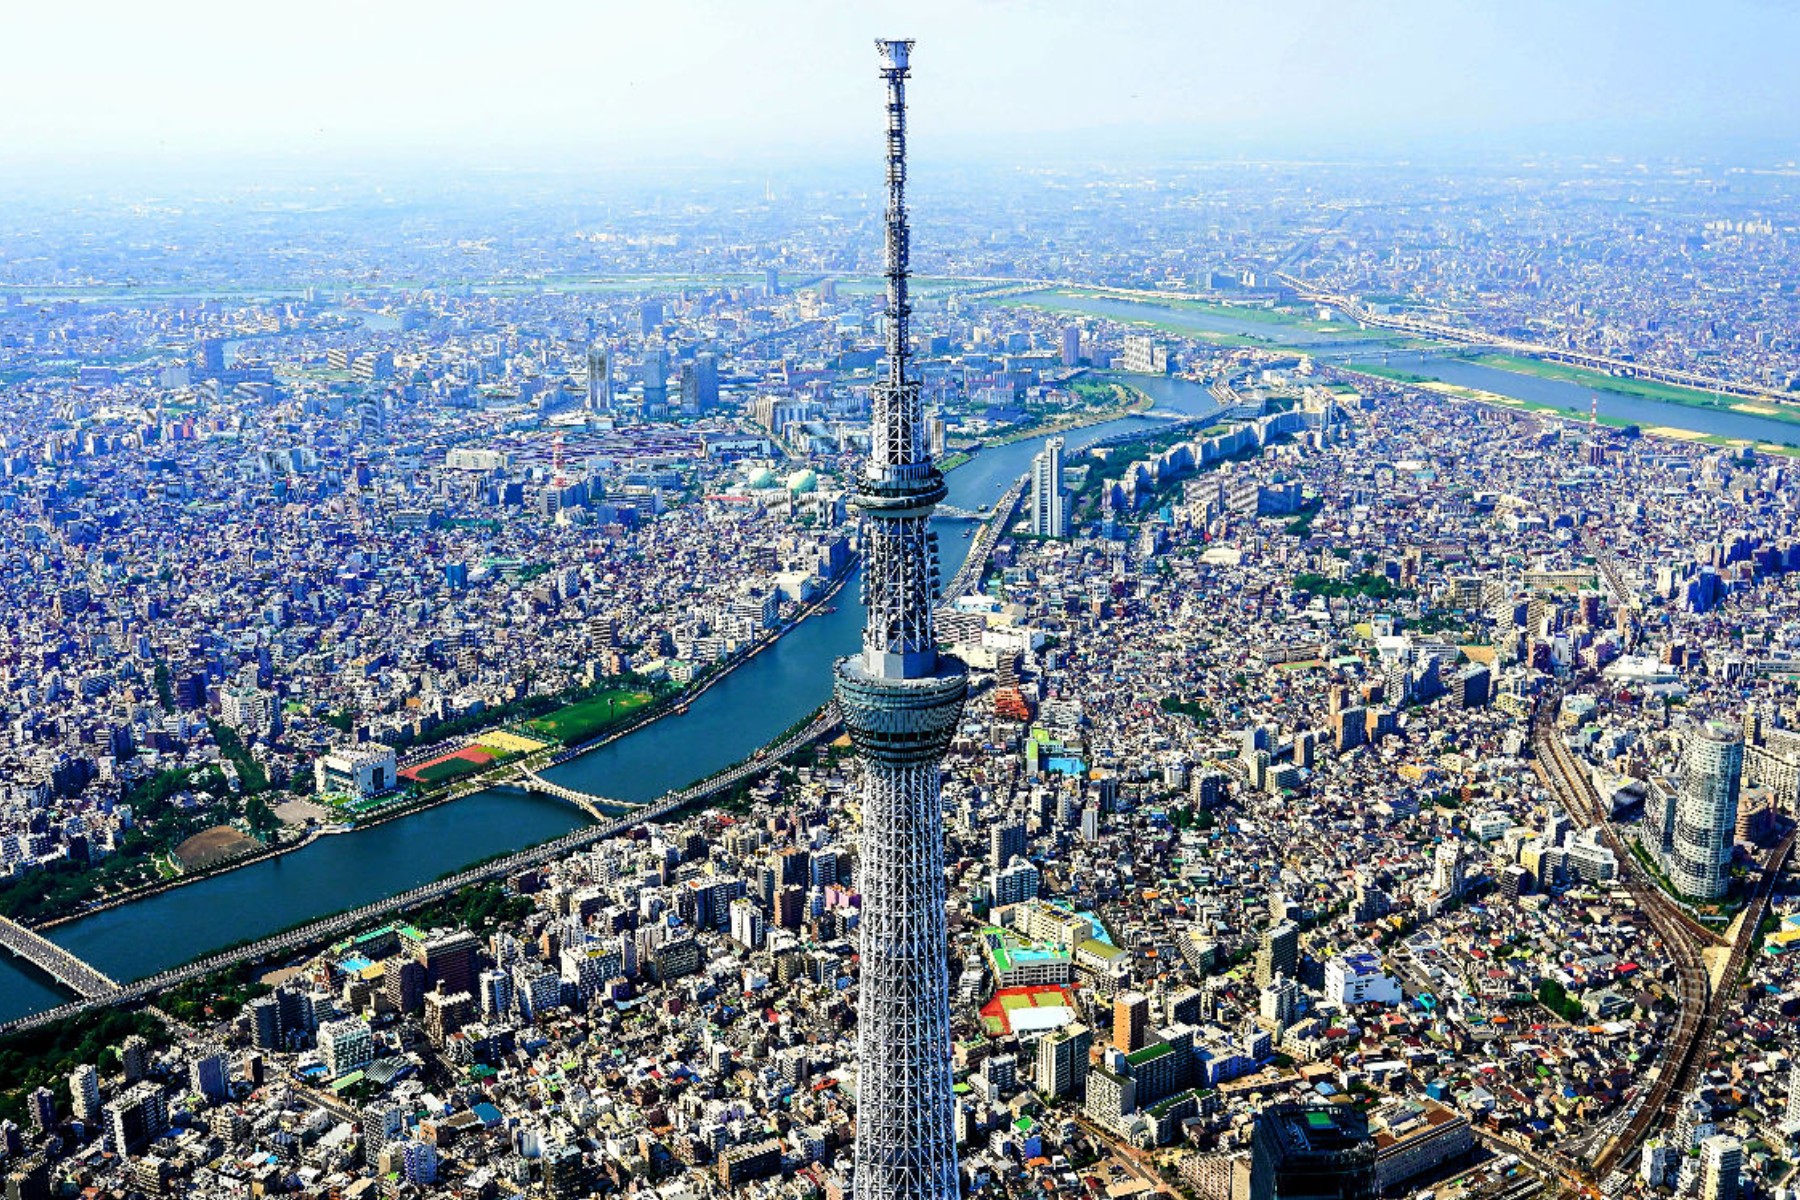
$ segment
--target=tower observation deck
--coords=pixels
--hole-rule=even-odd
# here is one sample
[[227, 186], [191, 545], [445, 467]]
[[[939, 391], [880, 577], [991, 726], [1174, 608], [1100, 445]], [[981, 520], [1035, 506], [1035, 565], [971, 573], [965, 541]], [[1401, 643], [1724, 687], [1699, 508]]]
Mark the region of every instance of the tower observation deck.
[[865, 624], [862, 652], [835, 663], [835, 690], [846, 727], [863, 760], [862, 837], [858, 882], [863, 895], [858, 1034], [859, 1075], [854, 1190], [856, 1200], [954, 1200], [958, 1193], [952, 1088], [945, 878], [939, 763], [958, 724], [967, 690], [967, 667], [938, 651], [931, 613], [939, 564], [929, 517], [948, 492], [926, 445], [919, 384], [909, 376], [909, 236], [906, 202], [906, 90], [912, 41], [877, 41], [886, 89], [886, 198], [885, 251], [887, 376], [873, 388], [872, 446], [852, 500], [863, 522]]

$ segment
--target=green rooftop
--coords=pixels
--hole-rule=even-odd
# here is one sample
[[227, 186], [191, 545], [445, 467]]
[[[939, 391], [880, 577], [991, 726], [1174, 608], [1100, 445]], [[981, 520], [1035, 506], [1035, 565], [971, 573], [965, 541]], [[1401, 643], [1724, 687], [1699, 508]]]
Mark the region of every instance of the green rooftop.
[[1175, 1046], [1167, 1042], [1155, 1042], [1125, 1056], [1127, 1062], [1135, 1066], [1176, 1052]]

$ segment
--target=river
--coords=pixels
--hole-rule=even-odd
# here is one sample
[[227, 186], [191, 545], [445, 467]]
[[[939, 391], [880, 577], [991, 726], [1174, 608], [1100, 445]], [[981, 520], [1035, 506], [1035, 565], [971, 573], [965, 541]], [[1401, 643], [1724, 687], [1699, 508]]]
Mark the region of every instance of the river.
[[1124, 322], [1148, 322], [1193, 334], [1215, 333], [1255, 338], [1281, 347], [1327, 355], [1351, 365], [1381, 365], [1586, 416], [1596, 394], [1600, 415], [1647, 427], [1662, 426], [1723, 437], [1777, 443], [1800, 444], [1800, 424], [1766, 418], [1721, 407], [1701, 407], [1633, 397], [1572, 382], [1543, 378], [1466, 361], [1387, 349], [1376, 334], [1373, 340], [1349, 323], [1332, 332], [1308, 329], [1293, 323], [1247, 319], [1175, 303], [1044, 290], [1027, 298], [1045, 309], [1100, 316]]
[[[583, 815], [558, 801], [508, 792], [486, 792], [357, 833], [324, 838], [293, 854], [213, 877], [59, 927], [49, 936], [117, 979], [141, 978], [224, 946], [374, 900], [463, 867], [472, 861], [545, 841], [586, 822]], [[830, 660], [857, 649], [863, 614], [854, 579], [840, 592], [835, 611], [814, 616], [694, 701], [686, 714], [661, 720], [551, 771], [556, 781], [625, 801], [645, 801], [742, 759], [830, 698]], [[1044, 294], [1051, 306], [1124, 320], [1158, 321], [1175, 328], [1249, 336], [1297, 347], [1362, 349], [1354, 330], [1338, 335], [1151, 302]], [[1578, 413], [1587, 413], [1593, 389], [1451, 359], [1425, 358], [1370, 346], [1367, 361]], [[1668, 426], [1728, 437], [1780, 442], [1800, 441], [1800, 426], [1725, 410], [1691, 407], [1600, 392], [1600, 413], [1645, 426]], [[949, 475], [949, 502], [971, 511], [989, 506], [1029, 465], [1042, 437], [984, 451]], [[0, 953], [0, 1021], [47, 1008], [62, 999], [49, 980]], [[1155, 397], [1158, 411], [1205, 416], [1217, 408], [1203, 387], [1177, 379], [1131, 377]], [[940, 521], [944, 577], [951, 577], [967, 555], [969, 521], [946, 518]], [[1163, 423], [1152, 417], [1127, 417], [1066, 434], [1071, 448], [1132, 428], [1158, 429]], [[372, 323], [390, 317], [354, 310]]]
[[[326, 837], [286, 856], [221, 874], [57, 927], [48, 933], [52, 939], [119, 981], [142, 978], [226, 945], [257, 937], [407, 889], [493, 855], [549, 840], [587, 822], [580, 812], [558, 800], [490, 790], [352, 834]], [[839, 591], [835, 612], [815, 614], [692, 702], [688, 713], [664, 718], [548, 772], [558, 782], [624, 801], [645, 801], [745, 758], [830, 698], [832, 659], [856, 650], [864, 617], [856, 579]], [[948, 475], [949, 503], [972, 511], [989, 506], [1024, 472], [1044, 439], [1040, 437], [985, 450]], [[62, 998], [42, 977], [0, 954], [0, 1022], [52, 1006]], [[1158, 412], [1209, 416], [1218, 406], [1202, 386], [1178, 379], [1129, 377], [1155, 397]], [[969, 553], [971, 521], [944, 517], [939, 527], [945, 579], [954, 574]], [[1071, 448], [1127, 430], [1166, 428], [1165, 420], [1133, 415], [1064, 434]]]
[[1736, 439], [1793, 444], [1800, 443], [1800, 424], [1762, 417], [1725, 408], [1698, 407], [1635, 397], [1560, 380], [1552, 380], [1457, 359], [1395, 352], [1381, 357], [1370, 356], [1365, 361], [1467, 387], [1552, 406], [1584, 416], [1597, 396], [1599, 415], [1647, 427], [1664, 426]]
[[[480, 858], [542, 842], [584, 823], [586, 817], [558, 801], [508, 792], [486, 792], [353, 834], [324, 838], [288, 856], [213, 877], [59, 927], [50, 937], [117, 979], [139, 979], [214, 949], [374, 900], [463, 867]], [[549, 772], [557, 782], [633, 803], [653, 798], [748, 756], [830, 697], [830, 661], [857, 648], [863, 615], [854, 579], [839, 594], [835, 611], [812, 617], [693, 702], [688, 713], [658, 721]], [[1386, 356], [1387, 365], [1514, 397], [1586, 413], [1592, 393], [1588, 388], [1449, 359], [1422, 360], [1398, 351]], [[1731, 437], [1797, 441], [1795, 426], [1752, 416], [1600, 393], [1600, 412], [1646, 426], [1665, 425]], [[1042, 437], [984, 451], [948, 476], [950, 503], [972, 511], [987, 507], [1025, 470], [1043, 442]], [[1354, 344], [1354, 339], [1232, 319], [1192, 309], [1088, 297], [1081, 310], [1128, 319], [1162, 320], [1192, 328], [1321, 343]], [[0, 954], [0, 1021], [49, 1007], [61, 998], [46, 979]], [[1158, 412], [1208, 416], [1218, 408], [1204, 387], [1174, 378], [1130, 377], [1155, 397]], [[970, 522], [946, 517], [940, 521], [944, 577], [952, 576], [968, 553]], [[1150, 432], [1165, 425], [1155, 417], [1126, 417], [1065, 434], [1071, 448], [1136, 427]]]

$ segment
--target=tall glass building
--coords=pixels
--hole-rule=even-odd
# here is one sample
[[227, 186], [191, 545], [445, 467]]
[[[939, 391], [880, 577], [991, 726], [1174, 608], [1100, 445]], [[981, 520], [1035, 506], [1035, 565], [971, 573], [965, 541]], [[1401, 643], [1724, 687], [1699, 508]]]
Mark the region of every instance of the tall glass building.
[[1725, 895], [1729, 882], [1728, 868], [1734, 843], [1743, 752], [1741, 733], [1734, 727], [1717, 721], [1697, 726], [1686, 736], [1680, 792], [1677, 798], [1672, 851], [1668, 859], [1669, 879], [1679, 893], [1696, 900], [1713, 900]]

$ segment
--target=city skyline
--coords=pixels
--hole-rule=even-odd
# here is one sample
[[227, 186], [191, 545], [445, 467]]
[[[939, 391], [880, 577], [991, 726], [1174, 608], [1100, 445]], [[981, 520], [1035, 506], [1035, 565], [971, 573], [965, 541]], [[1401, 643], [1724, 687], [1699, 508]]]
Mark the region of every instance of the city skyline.
[[1784, 110], [1800, 85], [1781, 59], [1800, 16], [1774, 5], [1290, 4], [1245, 10], [1018, 0], [883, 14], [856, 4], [331, 8], [292, 18], [192, 4], [116, 17], [32, 10], [19, 71], [0, 77], [0, 517], [0, 1178], [9, 1196], [451, 1196], [480, 1200], [1275, 1200], [1416, 1195], [1436, 1199], [1783, 1200], [1800, 1184], [1800, 873], [1800, 175]]

